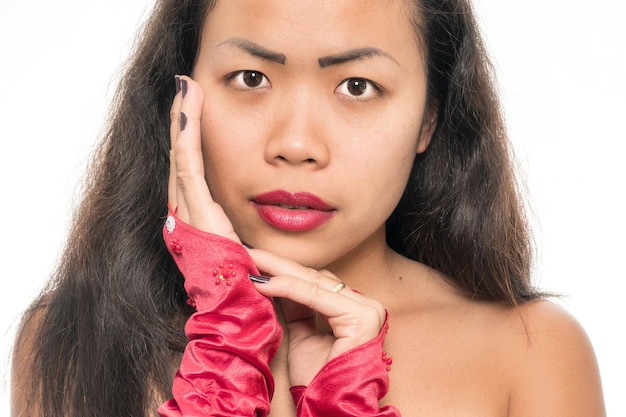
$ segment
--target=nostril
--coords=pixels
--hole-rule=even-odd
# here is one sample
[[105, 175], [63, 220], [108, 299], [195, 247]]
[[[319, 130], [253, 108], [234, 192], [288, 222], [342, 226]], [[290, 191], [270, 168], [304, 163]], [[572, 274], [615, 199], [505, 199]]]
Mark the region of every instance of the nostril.
[[[308, 164], [312, 164], [317, 163], [316, 159], [314, 158], [307, 158], [301, 161]], [[286, 157], [281, 155], [277, 155], [276, 158], [279, 160], [283, 161], [287, 161], [287, 162], [291, 161], [290, 159]]]

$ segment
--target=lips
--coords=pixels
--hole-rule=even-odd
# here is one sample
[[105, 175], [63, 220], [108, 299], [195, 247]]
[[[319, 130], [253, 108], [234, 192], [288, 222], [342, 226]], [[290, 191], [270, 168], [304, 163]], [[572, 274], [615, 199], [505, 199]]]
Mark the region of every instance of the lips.
[[302, 232], [311, 230], [320, 226], [334, 216], [336, 210], [318, 197], [308, 192], [300, 192], [292, 193], [282, 190], [277, 190], [255, 196], [251, 201], [252, 206], [256, 209], [259, 215], [265, 222], [274, 227], [283, 230], [293, 232]]

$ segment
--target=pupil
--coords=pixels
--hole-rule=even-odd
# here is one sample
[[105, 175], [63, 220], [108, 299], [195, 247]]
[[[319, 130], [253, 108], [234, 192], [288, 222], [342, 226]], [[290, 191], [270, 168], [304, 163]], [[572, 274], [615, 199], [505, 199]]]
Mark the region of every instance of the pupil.
[[245, 84], [249, 87], [256, 87], [260, 85], [262, 81], [262, 76], [260, 73], [253, 71], [245, 71], [243, 75]]
[[361, 79], [355, 79], [357, 78], [349, 80], [348, 85], [348, 90], [351, 94], [356, 96], [364, 94], [366, 90], [367, 86], [367, 84], [365, 80]]

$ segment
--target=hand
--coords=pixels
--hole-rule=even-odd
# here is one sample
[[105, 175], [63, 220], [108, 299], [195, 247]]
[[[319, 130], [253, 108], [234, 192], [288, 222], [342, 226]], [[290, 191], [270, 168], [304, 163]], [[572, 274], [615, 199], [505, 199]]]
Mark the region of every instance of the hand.
[[[268, 284], [256, 284], [256, 288], [264, 295], [283, 298], [281, 304], [289, 336], [289, 352], [288, 356], [290, 380], [292, 385], [307, 385], [327, 362], [347, 351], [375, 338], [379, 333], [385, 319], [385, 310], [379, 302], [346, 287], [337, 293], [331, 290], [341, 281], [328, 271], [316, 271], [262, 250], [254, 249], [249, 252], [258, 268], [273, 277]], [[170, 156], [171, 162], [168, 195], [170, 207], [176, 210], [178, 218], [197, 229], [239, 241], [230, 221], [219, 204], [213, 200], [205, 178], [201, 144], [201, 117], [204, 97], [201, 87], [189, 77], [180, 76], [181, 90], [175, 97], [172, 105], [170, 133], [172, 148]], [[333, 332], [319, 334], [317, 326], [318, 312], [328, 323]]]
[[179, 84], [181, 91], [177, 93], [173, 101], [171, 112], [170, 136], [171, 140], [170, 163], [170, 173], [168, 189], [168, 198], [170, 206], [181, 220], [200, 230], [229, 238], [237, 242], [241, 242], [234, 231], [233, 227], [220, 205], [213, 200], [204, 176], [204, 166], [201, 147], [201, 119], [204, 97], [201, 87], [189, 77], [182, 76], [175, 81]]
[[[347, 287], [337, 292], [331, 291], [341, 281], [328, 271], [316, 271], [262, 250], [253, 249], [249, 251], [258, 268], [272, 277], [268, 283], [254, 284], [263, 295], [282, 298], [281, 303], [289, 338], [288, 356], [289, 376], [292, 385], [308, 385], [323, 366], [332, 359], [374, 338], [379, 334], [385, 320], [386, 313], [384, 307], [376, 300], [354, 291]], [[316, 312], [328, 323], [333, 333], [318, 333]]]

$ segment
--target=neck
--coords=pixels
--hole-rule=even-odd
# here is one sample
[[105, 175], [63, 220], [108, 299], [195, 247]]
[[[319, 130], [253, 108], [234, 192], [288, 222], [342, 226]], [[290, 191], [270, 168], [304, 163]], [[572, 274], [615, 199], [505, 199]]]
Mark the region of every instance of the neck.
[[364, 242], [340, 259], [325, 267], [352, 288], [369, 295], [376, 296], [386, 291], [392, 280], [397, 279], [401, 271], [401, 266], [406, 260], [387, 246], [384, 226]]
[[384, 227], [348, 254], [326, 268], [347, 284], [351, 288], [378, 300], [388, 309], [390, 314], [396, 314], [405, 311], [413, 312], [417, 309], [426, 308], [444, 300], [458, 301], [459, 297], [467, 297], [463, 291], [451, 286], [440, 273], [424, 265], [406, 258], [392, 250], [386, 243]]

